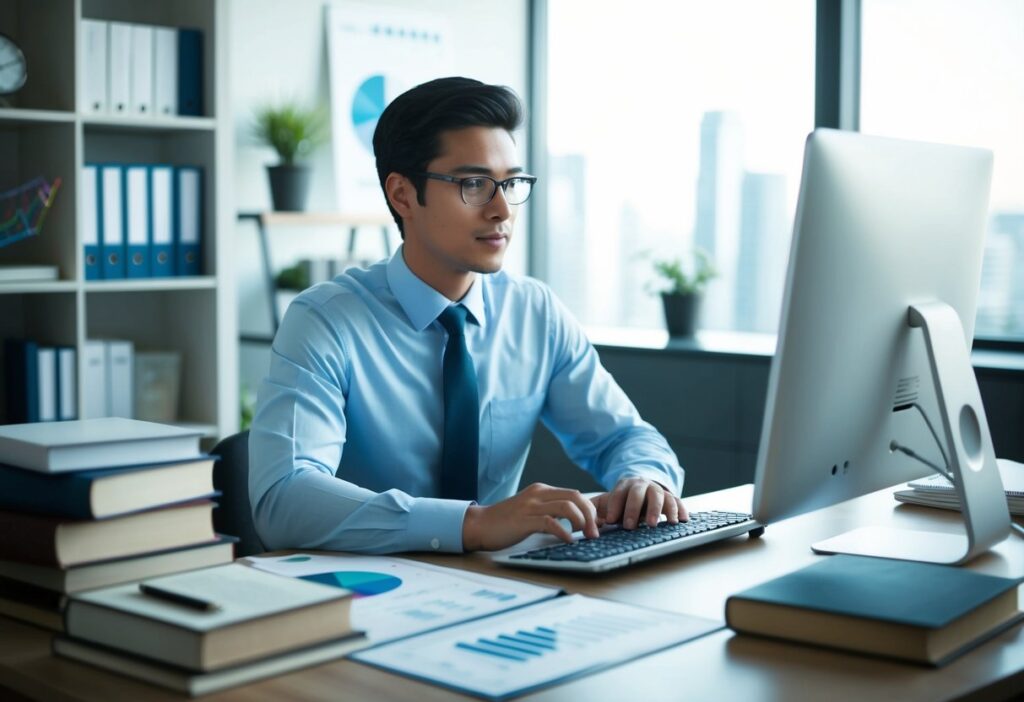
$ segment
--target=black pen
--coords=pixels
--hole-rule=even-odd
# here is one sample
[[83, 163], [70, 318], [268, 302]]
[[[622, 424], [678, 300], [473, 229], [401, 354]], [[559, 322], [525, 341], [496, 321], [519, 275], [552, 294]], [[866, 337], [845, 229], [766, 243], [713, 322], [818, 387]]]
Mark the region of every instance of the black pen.
[[184, 606], [201, 611], [209, 612], [221, 609], [217, 604], [198, 598], [163, 589], [146, 583], [139, 583], [139, 590], [145, 595]]

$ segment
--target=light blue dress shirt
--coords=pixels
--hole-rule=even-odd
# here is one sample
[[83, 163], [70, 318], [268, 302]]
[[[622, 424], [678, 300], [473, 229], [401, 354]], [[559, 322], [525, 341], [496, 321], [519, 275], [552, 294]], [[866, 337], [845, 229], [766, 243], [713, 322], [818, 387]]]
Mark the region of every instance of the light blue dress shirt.
[[[436, 317], [452, 302], [411, 273], [400, 249], [392, 258], [364, 270], [355, 269], [301, 293], [290, 305], [273, 343], [269, 373], [262, 383], [250, 437], [250, 495], [256, 529], [267, 548], [311, 548], [378, 553], [406, 551], [462, 551], [462, 524], [469, 502], [438, 498], [443, 430], [442, 361], [447, 336]], [[461, 303], [470, 311], [465, 337], [476, 368], [480, 395], [478, 486], [481, 504], [490, 504], [515, 495], [538, 418], [557, 436], [571, 458], [609, 490], [622, 477], [642, 477], [656, 481], [680, 495], [684, 472], [664, 438], [646, 422], [603, 366], [579, 325], [545, 285], [536, 280], [500, 273], [478, 276]]]

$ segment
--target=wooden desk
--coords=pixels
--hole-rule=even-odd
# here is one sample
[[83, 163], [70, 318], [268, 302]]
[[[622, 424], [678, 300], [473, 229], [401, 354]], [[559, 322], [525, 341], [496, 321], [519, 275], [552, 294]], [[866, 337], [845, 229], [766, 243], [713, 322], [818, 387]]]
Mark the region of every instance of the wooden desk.
[[[728, 629], [619, 667], [530, 695], [527, 700], [782, 700], [825, 699], [832, 701], [873, 702], [880, 700], [1008, 699], [1024, 693], [1024, 628], [1018, 626], [939, 670], [735, 635]], [[485, 556], [415, 556], [421, 560], [562, 586], [571, 591], [708, 617], [722, 618], [726, 597], [731, 593], [821, 559], [810, 551], [809, 543], [857, 526], [886, 523], [950, 531], [957, 529], [958, 514], [894, 503], [889, 489], [838, 506], [769, 526], [763, 539], [739, 538], [609, 574], [594, 576], [570, 576], [514, 571], [492, 565]], [[0, 617], [0, 685], [27, 697], [54, 700], [160, 700], [183, 699], [169, 692], [50, 655], [47, 632]], [[203, 698], [211, 700], [374, 700], [413, 699], [422, 702], [468, 698], [349, 661], [339, 661]], [[1014, 536], [969, 566], [976, 571], [1007, 576], [1024, 575], [1024, 539]], [[749, 510], [752, 487], [744, 486], [688, 499], [690, 509]]]

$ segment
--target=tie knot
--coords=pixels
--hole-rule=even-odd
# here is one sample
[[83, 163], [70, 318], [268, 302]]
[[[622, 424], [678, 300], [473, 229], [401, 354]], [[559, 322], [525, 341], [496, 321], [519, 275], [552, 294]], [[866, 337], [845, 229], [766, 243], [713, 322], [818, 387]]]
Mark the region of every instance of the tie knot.
[[463, 305], [453, 305], [448, 307], [439, 315], [438, 320], [451, 336], [462, 336], [463, 334], [468, 311]]

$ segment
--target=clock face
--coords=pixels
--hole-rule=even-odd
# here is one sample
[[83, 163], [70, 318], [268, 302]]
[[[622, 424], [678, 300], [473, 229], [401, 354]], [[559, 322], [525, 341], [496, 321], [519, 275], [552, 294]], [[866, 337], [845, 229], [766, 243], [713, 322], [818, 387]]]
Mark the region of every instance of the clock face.
[[27, 64], [23, 53], [13, 40], [0, 32], [0, 95], [13, 93], [23, 87], [27, 79]]

